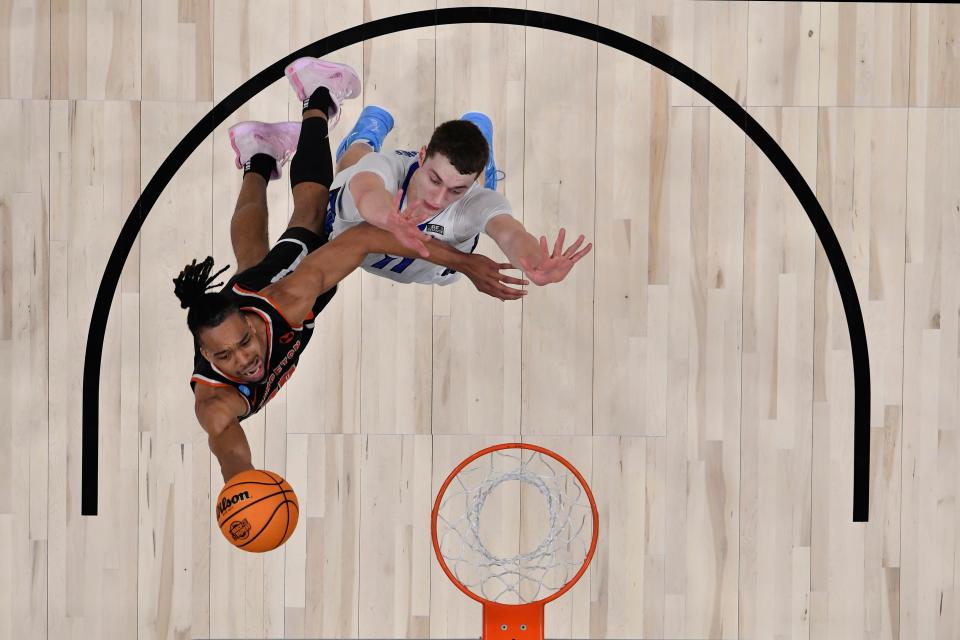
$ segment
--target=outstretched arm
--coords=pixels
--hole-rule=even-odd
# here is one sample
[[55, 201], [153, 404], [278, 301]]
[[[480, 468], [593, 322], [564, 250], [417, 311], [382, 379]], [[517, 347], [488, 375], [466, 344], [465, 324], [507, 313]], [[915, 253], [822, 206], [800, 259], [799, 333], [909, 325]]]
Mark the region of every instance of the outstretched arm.
[[347, 186], [361, 216], [372, 225], [383, 228], [386, 223], [393, 199], [393, 195], [386, 189], [383, 178], [376, 173], [369, 171], [360, 171], [347, 182]]
[[[498, 263], [484, 255], [475, 253], [471, 254], [462, 252], [445, 242], [431, 237], [424, 244], [429, 256], [423, 259], [461, 273], [471, 280], [477, 290], [490, 296], [502, 300], [512, 300], [522, 298], [527, 292], [523, 289], [507, 286], [508, 284], [521, 285], [528, 285], [530, 281], [503, 274], [502, 270], [515, 268], [509, 263]], [[418, 252], [403, 245], [390, 234], [385, 243], [393, 242], [395, 246], [383, 252], [388, 255], [411, 258], [421, 258]]]
[[238, 408], [228, 395], [236, 392], [210, 389], [204, 385], [198, 383], [196, 391], [195, 412], [201, 425], [208, 434], [208, 440], [211, 451], [217, 458], [220, 464], [222, 476], [225, 482], [241, 471], [253, 469], [252, 456], [248, 441], [237, 417]]
[[[371, 224], [394, 234], [402, 245], [417, 252], [417, 257], [430, 258], [424, 244], [428, 237], [414, 225], [410, 226], [398, 223], [399, 209], [403, 194], [402, 188], [393, 195], [388, 191], [381, 176], [372, 172], [367, 171], [358, 173], [349, 180], [347, 187], [362, 218]], [[416, 215], [421, 203], [418, 201], [409, 203], [407, 207], [407, 215]]]
[[396, 240], [391, 234], [364, 223], [346, 230], [328, 243], [307, 255], [291, 274], [264, 289], [260, 292], [271, 299], [290, 322], [299, 323], [305, 318], [319, 295], [333, 287], [360, 265], [368, 253], [385, 253], [387, 248], [394, 248]]
[[563, 280], [575, 264], [592, 249], [592, 243], [578, 251], [584, 239], [583, 234], [566, 250], [562, 251], [565, 234], [565, 229], [560, 229], [552, 254], [547, 250], [547, 240], [544, 235], [538, 240], [523, 227], [522, 223], [509, 215], [497, 215], [490, 219], [485, 230], [495, 241], [513, 265], [523, 269], [527, 277], [536, 284], [541, 286]]

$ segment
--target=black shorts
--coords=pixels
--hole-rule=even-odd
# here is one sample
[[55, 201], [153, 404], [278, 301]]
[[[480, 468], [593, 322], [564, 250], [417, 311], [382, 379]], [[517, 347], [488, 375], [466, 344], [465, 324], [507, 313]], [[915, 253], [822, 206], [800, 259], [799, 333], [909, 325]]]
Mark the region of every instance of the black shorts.
[[[222, 289], [230, 290], [234, 283], [253, 291], [259, 291], [280, 280], [293, 271], [307, 255], [325, 244], [328, 240], [303, 227], [292, 227], [287, 229], [260, 262], [229, 279]], [[329, 303], [336, 291], [336, 285], [317, 298], [312, 309], [315, 317]]]

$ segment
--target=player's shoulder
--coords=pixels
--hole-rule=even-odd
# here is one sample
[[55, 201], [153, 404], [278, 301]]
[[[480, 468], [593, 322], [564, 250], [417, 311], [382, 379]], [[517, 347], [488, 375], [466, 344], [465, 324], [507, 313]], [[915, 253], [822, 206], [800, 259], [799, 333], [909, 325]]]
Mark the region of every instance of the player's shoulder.
[[357, 167], [380, 166], [389, 166], [397, 170], [404, 170], [417, 160], [417, 153], [412, 151], [396, 150], [384, 150], [379, 152], [373, 152], [365, 154], [356, 164]]
[[471, 212], [475, 211], [484, 212], [489, 212], [494, 211], [512, 213], [512, 208], [506, 197], [499, 192], [487, 189], [477, 184], [467, 192], [460, 201], [460, 208], [465, 212]]
[[480, 184], [476, 184], [460, 199], [450, 209], [449, 217], [446, 219], [450, 225], [452, 235], [459, 243], [486, 231], [486, 226], [489, 220], [493, 217], [504, 214], [513, 215], [512, 208], [505, 196], [495, 191], [483, 188]]
[[388, 188], [392, 188], [391, 183], [395, 184], [402, 181], [410, 165], [416, 161], [416, 157], [406, 156], [405, 152], [381, 151], [366, 154], [352, 166], [337, 174], [345, 184], [354, 176], [360, 173], [369, 172], [379, 175], [387, 184]]
[[195, 404], [195, 413], [202, 424], [219, 421], [233, 419], [244, 414], [246, 406], [237, 389], [227, 385], [213, 385], [200, 382], [194, 386]]

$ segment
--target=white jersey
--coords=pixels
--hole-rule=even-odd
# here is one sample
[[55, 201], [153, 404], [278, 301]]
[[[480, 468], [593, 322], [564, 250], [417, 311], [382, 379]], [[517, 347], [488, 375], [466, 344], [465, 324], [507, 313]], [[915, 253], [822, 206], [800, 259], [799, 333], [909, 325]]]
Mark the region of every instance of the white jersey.
[[[408, 151], [368, 153], [359, 162], [338, 174], [330, 187], [326, 226], [332, 240], [346, 229], [361, 223], [363, 219], [347, 186], [353, 176], [361, 172], [371, 172], [380, 176], [389, 192], [394, 195], [400, 187], [404, 192], [401, 210], [405, 209], [407, 202], [406, 195], [411, 177], [419, 166], [416, 152]], [[451, 245], [462, 252], [473, 253], [480, 237], [491, 217], [502, 214], [512, 214], [512, 209], [506, 198], [476, 182], [458, 199], [419, 226], [428, 235]], [[366, 271], [403, 283], [418, 283], [447, 285], [459, 279], [461, 274], [423, 259], [406, 258], [381, 254], [369, 254], [361, 265]]]

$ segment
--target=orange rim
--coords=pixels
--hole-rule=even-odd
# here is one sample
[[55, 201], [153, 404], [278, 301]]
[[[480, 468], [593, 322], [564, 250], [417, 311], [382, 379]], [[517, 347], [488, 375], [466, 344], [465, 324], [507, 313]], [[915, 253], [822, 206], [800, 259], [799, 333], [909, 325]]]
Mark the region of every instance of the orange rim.
[[[434, 552], [442, 569], [452, 583], [461, 591], [471, 598], [485, 605], [489, 604], [501, 607], [529, 607], [533, 605], [544, 605], [563, 595], [577, 583], [591, 563], [597, 544], [599, 529], [599, 518], [596, 503], [590, 487], [580, 472], [567, 460], [555, 452], [540, 446], [519, 442], [497, 444], [480, 450], [468, 457], [453, 469], [441, 486], [434, 503], [431, 520], [431, 533]], [[591, 543], [582, 566], [572, 579], [556, 592], [542, 599], [533, 602], [521, 604], [504, 604], [489, 600], [478, 595], [466, 588], [448, 567], [440, 551], [437, 533], [437, 519], [443, 496], [452, 480], [468, 465], [479, 458], [492, 452], [512, 448], [532, 450], [548, 456], [563, 464], [577, 479], [585, 491], [591, 507], [593, 524]]]

